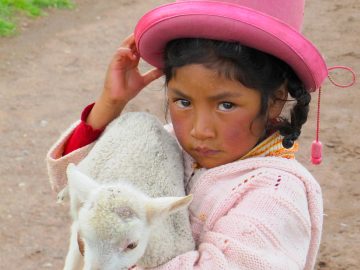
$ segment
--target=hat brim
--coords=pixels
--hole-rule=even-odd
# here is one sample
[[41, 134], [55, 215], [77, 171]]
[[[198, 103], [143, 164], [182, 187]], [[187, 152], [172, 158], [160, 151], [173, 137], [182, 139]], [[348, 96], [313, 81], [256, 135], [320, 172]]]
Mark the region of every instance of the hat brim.
[[183, 1], [164, 5], [150, 11], [140, 19], [135, 29], [135, 39], [138, 50], [142, 58], [150, 64], [158, 68], [163, 68], [164, 64], [163, 55], [166, 44], [172, 40], [182, 38], [205, 38], [232, 42], [236, 41], [246, 46], [252, 47], [275, 56], [289, 64], [303, 82], [307, 90], [311, 92], [319, 88], [328, 74], [327, 68], [324, 59], [314, 45], [301, 34], [290, 26], [271, 16], [251, 9], [230, 3], [205, 1]]

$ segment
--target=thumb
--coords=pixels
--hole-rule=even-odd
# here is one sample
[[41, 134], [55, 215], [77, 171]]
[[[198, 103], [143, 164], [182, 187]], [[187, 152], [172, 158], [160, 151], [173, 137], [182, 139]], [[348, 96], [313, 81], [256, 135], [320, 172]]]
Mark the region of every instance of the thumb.
[[164, 74], [162, 70], [158, 69], [152, 69], [144, 74], [143, 77], [144, 86], [148, 85], [150, 83], [155, 80], [159, 78]]

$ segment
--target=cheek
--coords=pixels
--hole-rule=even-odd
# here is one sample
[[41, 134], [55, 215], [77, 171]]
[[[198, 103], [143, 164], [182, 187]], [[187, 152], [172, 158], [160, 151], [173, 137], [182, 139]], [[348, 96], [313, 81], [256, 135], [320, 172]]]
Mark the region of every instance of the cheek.
[[188, 127], [188, 119], [181, 114], [182, 113], [174, 112], [170, 109], [170, 112], [171, 122], [173, 126], [176, 136], [180, 143], [181, 143], [185, 140], [186, 136], [189, 132]]
[[223, 132], [224, 140], [233, 143], [243, 144], [248, 142], [249, 139], [254, 139], [255, 143], [257, 142], [258, 138], [262, 135], [264, 126], [260, 119], [255, 119], [252, 115], [247, 116], [243, 115], [240, 117], [238, 117], [231, 122], [233, 123], [228, 123], [223, 126]]
[[241, 127], [238, 126], [237, 128], [235, 127], [231, 128], [227, 130], [223, 133], [224, 135], [224, 140], [231, 143], [238, 141], [244, 134], [242, 131]]
[[245, 144], [248, 142], [250, 133], [249, 128], [244, 126], [243, 123], [238, 123], [238, 125], [235, 125], [230, 128], [229, 125], [223, 132], [223, 140], [224, 144], [233, 149], [234, 145], [240, 146]]

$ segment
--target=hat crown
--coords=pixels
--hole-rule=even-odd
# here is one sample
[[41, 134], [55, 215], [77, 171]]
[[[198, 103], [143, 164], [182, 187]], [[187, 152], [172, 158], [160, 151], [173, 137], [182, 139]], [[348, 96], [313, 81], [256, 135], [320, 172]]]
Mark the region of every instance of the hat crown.
[[305, 0], [178, 0], [175, 2], [192, 2], [196, 1], [203, 2], [218, 2], [229, 3], [241, 6], [260, 12], [267, 14], [269, 16], [274, 17], [292, 27], [298, 31], [300, 31], [302, 26], [303, 21]]
[[182, 38], [201, 38], [234, 42], [238, 42], [243, 45], [254, 48], [277, 57], [289, 65], [295, 72], [304, 84], [306, 89], [310, 92], [320, 88], [328, 73], [325, 61], [321, 54], [314, 45], [301, 34], [301, 29], [304, 13], [305, 0], [173, 0], [174, 2], [155, 8], [143, 16], [138, 23], [135, 32], [135, 36], [137, 47], [143, 59], [157, 68], [164, 68], [163, 54], [167, 43], [172, 40]]

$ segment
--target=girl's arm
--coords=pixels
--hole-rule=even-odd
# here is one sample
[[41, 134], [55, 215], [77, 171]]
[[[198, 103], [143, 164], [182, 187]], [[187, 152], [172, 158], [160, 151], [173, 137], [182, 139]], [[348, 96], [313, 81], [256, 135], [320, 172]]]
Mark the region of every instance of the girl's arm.
[[96, 102], [85, 122], [95, 129], [102, 129], [120, 114], [127, 103], [132, 99], [147, 85], [154, 80], [163, 75], [162, 71], [158, 69], [153, 69], [144, 74], [139, 73], [138, 65], [140, 60], [140, 56], [137, 50], [135, 42], [134, 35], [132, 34], [124, 40], [120, 47], [117, 51], [112, 60], [107, 71], [103, 90], [99, 98]]
[[93, 127], [86, 123], [86, 120], [88, 116], [94, 105], [94, 103], [89, 105], [88, 105], [83, 111], [81, 115], [81, 121], [77, 127], [75, 128], [73, 132], [69, 138], [66, 142], [64, 147], [63, 156], [66, 155], [91, 143], [98, 139], [99, 135], [100, 136], [104, 129], [94, 129]]
[[54, 191], [58, 192], [65, 186], [67, 181], [65, 173], [66, 167], [70, 162], [76, 164], [84, 158], [93, 146], [93, 141], [100, 135], [102, 130], [114, 119], [119, 116], [127, 103], [132, 99], [148, 84], [162, 75], [162, 71], [157, 69], [151, 70], [144, 74], [141, 74], [138, 68], [140, 57], [137, 50], [133, 34], [123, 41], [120, 47], [115, 54], [107, 70], [103, 91], [86, 118], [83, 122], [77, 122], [68, 129], [52, 147], [47, 155], [47, 166], [51, 184]]
[[63, 154], [65, 155], [92, 142], [98, 138], [106, 126], [114, 119], [119, 116], [126, 105], [133, 98], [148, 84], [162, 75], [162, 70], [154, 69], [144, 74], [140, 74], [138, 67], [140, 57], [136, 48], [133, 33], [123, 41], [120, 47], [115, 54], [108, 68], [103, 90], [100, 96], [93, 106], [88, 107], [83, 111], [81, 122], [72, 135], [66, 145]]

